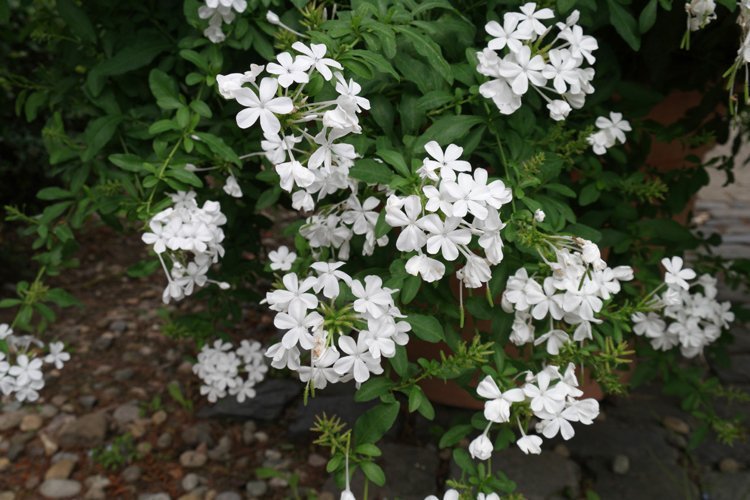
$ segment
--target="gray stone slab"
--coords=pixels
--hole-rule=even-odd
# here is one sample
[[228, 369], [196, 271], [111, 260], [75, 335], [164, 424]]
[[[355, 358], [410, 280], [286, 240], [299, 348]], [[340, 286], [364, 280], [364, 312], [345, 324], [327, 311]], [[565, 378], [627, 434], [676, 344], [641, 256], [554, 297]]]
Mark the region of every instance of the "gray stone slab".
[[707, 500], [750, 500], [750, 472], [723, 473], [717, 472], [711, 472], [702, 478], [703, 491], [707, 496]]
[[240, 403], [233, 397], [227, 397], [218, 401], [213, 405], [201, 408], [197, 414], [200, 418], [215, 417], [226, 417], [245, 418], [261, 420], [276, 420], [289, 403], [295, 399], [301, 392], [304, 386], [300, 381], [288, 379], [268, 379], [256, 387], [256, 397]]

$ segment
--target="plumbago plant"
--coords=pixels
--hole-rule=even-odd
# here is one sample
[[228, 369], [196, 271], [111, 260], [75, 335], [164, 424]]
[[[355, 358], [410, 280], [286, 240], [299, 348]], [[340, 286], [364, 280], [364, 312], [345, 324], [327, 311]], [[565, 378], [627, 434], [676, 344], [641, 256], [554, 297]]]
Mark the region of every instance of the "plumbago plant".
[[[685, 262], [678, 254], [718, 241], [697, 236], [674, 220], [708, 176], [698, 157], [679, 158], [691, 168], [663, 171], [650, 146], [680, 138], [694, 147], [726, 135], [727, 123], [713, 112], [727, 94], [715, 84], [734, 58], [683, 62], [674, 73], [657, 59], [682, 42], [684, 30], [703, 26], [706, 46], [723, 48], [719, 24], [696, 2], [649, 1], [638, 13], [617, 0], [500, 3], [359, 1], [346, 5], [299, 1], [289, 3], [233, 0], [185, 1], [183, 19], [168, 5], [139, 6], [123, 17], [132, 25], [110, 24], [116, 2], [93, 2], [17, 7], [17, 24], [31, 18], [35, 42], [62, 41], [63, 64], [33, 80], [8, 73], [4, 80], [19, 91], [16, 107], [30, 120], [49, 109], [43, 137], [64, 188], [46, 188], [38, 197], [52, 202], [39, 217], [8, 207], [9, 218], [27, 223], [41, 266], [36, 280], [1, 305], [19, 308], [14, 323], [0, 331], [8, 344], [0, 368], [3, 392], [31, 400], [40, 388], [42, 360], [56, 364], [68, 360], [57, 343], [43, 359], [40, 345], [20, 340], [10, 330], [40, 333], [55, 316], [45, 301], [71, 305], [74, 299], [44, 281], [74, 263], [75, 233], [94, 215], [109, 225], [139, 229], [155, 257], [130, 269], [130, 276], [164, 273], [163, 303], [205, 299], [205, 313], [180, 317], [167, 331], [194, 336], [201, 347], [194, 370], [210, 403], [222, 397], [253, 398], [271, 366], [299, 378], [309, 399], [331, 384], [353, 382], [355, 401], [377, 401], [350, 429], [335, 417], [321, 416], [315, 426], [319, 444], [331, 449], [328, 471], [336, 475], [346, 498], [353, 498], [350, 476], [363, 473], [367, 483], [384, 484], [377, 443], [404, 412], [434, 420], [436, 411], [421, 383], [434, 378], [449, 381], [475, 395], [483, 411], [446, 429], [438, 445], [451, 448], [463, 475], [449, 480], [446, 498], [494, 498], [513, 491], [513, 481], [488, 464], [494, 450], [516, 445], [525, 453], [541, 453], [545, 438], [572, 439], [578, 426], [594, 424], [600, 408], [587, 391], [591, 379], [611, 394], [625, 391], [623, 376], [638, 358], [635, 382], [662, 376], [669, 390], [684, 397], [684, 406], [705, 422], [698, 435], [713, 430], [727, 441], [741, 434], [739, 422], [722, 420], [711, 408], [715, 397], [740, 397], [706, 374], [704, 360], [720, 358], [725, 331], [734, 318], [729, 303], [718, 302], [715, 272], [724, 262]], [[234, 346], [225, 334], [255, 296], [272, 312], [280, 337], [265, 346], [250, 338]], [[665, 124], [648, 114], [677, 81], [701, 93], [703, 101], [676, 124]], [[266, 252], [258, 246], [259, 231], [273, 223], [264, 214], [284, 210], [298, 217], [284, 228], [285, 243]], [[269, 291], [252, 286], [264, 272], [272, 277]], [[435, 346], [435, 356], [415, 355], [418, 344]], [[740, 3], [738, 18], [743, 28], [746, 8]], [[730, 157], [715, 164], [730, 171]], [[248, 260], [250, 252], [268, 259]]]

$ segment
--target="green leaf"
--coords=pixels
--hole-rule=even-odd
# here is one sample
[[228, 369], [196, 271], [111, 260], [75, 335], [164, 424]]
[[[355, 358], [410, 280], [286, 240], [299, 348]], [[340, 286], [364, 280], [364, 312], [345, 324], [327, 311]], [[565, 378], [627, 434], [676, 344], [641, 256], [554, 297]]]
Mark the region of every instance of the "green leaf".
[[70, 191], [57, 187], [48, 187], [44, 188], [37, 193], [36, 197], [42, 200], [50, 200], [65, 199], [70, 197], [73, 195]]
[[176, 82], [165, 72], [155, 67], [149, 74], [149, 87], [154, 97], [158, 100], [167, 100], [171, 99], [176, 100], [179, 104], [179, 92]]
[[101, 149], [111, 140], [115, 133], [119, 124], [122, 120], [122, 116], [112, 115], [107, 115], [89, 122], [83, 135], [87, 147], [81, 155], [81, 161], [86, 162], [92, 160]]
[[106, 82], [106, 77], [124, 74], [148, 65], [162, 52], [171, 47], [172, 43], [156, 33], [151, 33], [138, 36], [112, 57], [95, 65], [88, 74], [85, 87], [94, 96], [98, 96], [103, 89]]
[[610, 21], [617, 32], [628, 44], [635, 51], [640, 50], [640, 35], [638, 29], [638, 25], [634, 17], [616, 0], [607, 0], [610, 14]]
[[381, 467], [373, 462], [363, 462], [359, 464], [366, 478], [372, 482], [376, 485], [382, 487], [385, 483], [385, 475]]
[[200, 178], [193, 172], [187, 170], [183, 167], [177, 167], [169, 168], [166, 173], [168, 177], [169, 177], [189, 185], [196, 187], [202, 187], [203, 184]]
[[371, 159], [358, 159], [350, 170], [350, 176], [354, 178], [370, 184], [388, 184], [393, 176], [393, 172], [384, 164]]
[[82, 306], [82, 304], [79, 300], [69, 293], [63, 289], [59, 288], [55, 288], [48, 290], [44, 298], [54, 303], [59, 307]]
[[210, 148], [212, 152], [224, 160], [239, 166], [241, 165], [241, 161], [238, 156], [231, 147], [226, 144], [223, 139], [210, 133], [200, 132], [196, 132], [195, 135]]
[[409, 314], [406, 320], [412, 327], [415, 335], [419, 338], [428, 342], [436, 343], [445, 340], [443, 328], [439, 321], [435, 317], [418, 314]]
[[179, 52], [180, 57], [191, 62], [204, 72], [209, 75], [210, 71], [208, 60], [201, 54], [195, 51], [187, 49], [184, 49]]
[[354, 449], [354, 453], [373, 457], [377, 457], [382, 455], [382, 451], [378, 447], [373, 444], [363, 444], [358, 446]]
[[355, 50], [357, 49], [347, 51], [344, 56], [340, 58], [340, 62], [344, 65], [347, 58], [352, 58], [363, 62], [378, 72], [392, 75], [396, 81], [400, 81], [400, 76], [393, 67], [390, 62], [378, 53], [368, 50]]
[[394, 383], [389, 379], [385, 377], [376, 377], [370, 379], [364, 383], [356, 393], [354, 399], [358, 402], [364, 402], [369, 401], [389, 392]]
[[427, 129], [423, 135], [424, 143], [419, 144], [422, 146], [431, 140], [434, 140], [443, 145], [456, 142], [467, 135], [472, 128], [484, 122], [481, 117], [469, 115], [459, 115], [457, 116], [452, 115], [442, 117], [437, 120]]
[[9, 20], [10, 16], [10, 9], [8, 4], [8, 0], [0, 0], [0, 24], [7, 24]]
[[140, 278], [148, 276], [152, 274], [160, 267], [159, 261], [155, 259], [151, 259], [147, 260], [143, 260], [129, 267], [126, 272], [129, 277], [136, 278]]
[[396, 25], [394, 29], [405, 37], [412, 45], [417, 52], [424, 57], [427, 61], [447, 83], [453, 84], [453, 76], [450, 65], [443, 56], [439, 45], [427, 36], [421, 33], [413, 27]]
[[467, 450], [461, 448], [457, 448], [453, 450], [453, 457], [454, 461], [459, 467], [464, 472], [469, 475], [475, 475], [476, 471], [476, 467]]
[[369, 443], [374, 443], [380, 440], [385, 433], [392, 427], [398, 415], [400, 405], [397, 401], [390, 403], [382, 403], [372, 408], [360, 416], [355, 423], [353, 432], [354, 440], [354, 444], [359, 445]]
[[8, 298], [0, 300], [0, 308], [7, 308], [22, 304], [22, 300], [14, 298]]
[[409, 177], [411, 173], [401, 153], [393, 150], [385, 149], [377, 149], [376, 154], [388, 164], [394, 167], [395, 170], [404, 177]]
[[589, 205], [593, 203], [599, 199], [601, 195], [601, 191], [597, 187], [596, 183], [592, 183], [587, 185], [580, 191], [578, 199], [580, 205], [583, 206]]
[[212, 118], [212, 112], [209, 106], [203, 101], [195, 100], [190, 103], [190, 108], [194, 111], [201, 116], [205, 118]]
[[638, 24], [640, 33], [645, 33], [651, 29], [656, 21], [658, 4], [658, 0], [650, 0], [648, 4], [644, 7], [640, 14]]
[[97, 38], [96, 33], [92, 24], [85, 12], [72, 0], [57, 0], [57, 9], [60, 16], [75, 36], [92, 43], [95, 43]]
[[565, 14], [571, 10], [576, 4], [577, 0], [557, 0], [557, 11], [561, 14]]
[[146, 172], [150, 171], [144, 165], [144, 161], [138, 156], [131, 154], [111, 154], [108, 158], [113, 164], [124, 170], [137, 173]]
[[407, 304], [411, 302], [416, 296], [421, 286], [422, 281], [419, 277], [410, 275], [405, 280], [400, 292], [400, 297], [403, 304]]
[[404, 346], [396, 346], [396, 355], [388, 360], [396, 373], [401, 377], [406, 377], [408, 373], [408, 360]]
[[439, 449], [450, 447], [456, 444], [466, 437], [471, 432], [473, 428], [470, 424], [462, 424], [451, 427], [442, 437], [439, 442]]

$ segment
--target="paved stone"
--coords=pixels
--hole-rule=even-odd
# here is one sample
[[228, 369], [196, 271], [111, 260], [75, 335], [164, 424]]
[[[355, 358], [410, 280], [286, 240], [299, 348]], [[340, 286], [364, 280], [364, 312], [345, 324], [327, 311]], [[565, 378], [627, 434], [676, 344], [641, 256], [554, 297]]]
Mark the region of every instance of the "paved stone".
[[247, 495], [253, 498], [261, 498], [265, 495], [268, 490], [268, 486], [266, 482], [261, 480], [254, 480], [247, 483], [245, 488]]
[[84, 416], [63, 425], [58, 436], [58, 444], [64, 448], [85, 447], [91, 448], [99, 446], [103, 443], [106, 433], [107, 426], [106, 415], [102, 412], [96, 412]]
[[67, 459], [62, 459], [52, 464], [46, 472], [45, 475], [45, 480], [54, 479], [68, 479], [74, 468], [76, 464], [75, 460]]
[[[413, 446], [394, 443], [382, 443], [380, 447], [383, 454], [378, 461], [385, 473], [387, 480], [385, 486], [381, 488], [370, 484], [370, 491], [373, 498], [398, 498], [402, 500], [424, 500], [425, 496], [431, 493], [437, 489], [437, 475], [439, 463], [436, 450], [423, 446]], [[363, 491], [363, 474], [355, 474], [351, 486], [353, 491]], [[334, 493], [338, 496], [340, 489], [330, 477], [325, 484], [322, 490]]]
[[711, 472], [702, 478], [703, 491], [707, 493], [710, 500], [747, 500], [750, 496], [750, 472], [728, 473]]
[[227, 397], [220, 400], [214, 405], [201, 408], [197, 415], [202, 418], [213, 417], [238, 417], [269, 421], [277, 419], [285, 408], [302, 390], [302, 385], [297, 380], [287, 379], [269, 379], [256, 386], [256, 397], [240, 403], [233, 397]]

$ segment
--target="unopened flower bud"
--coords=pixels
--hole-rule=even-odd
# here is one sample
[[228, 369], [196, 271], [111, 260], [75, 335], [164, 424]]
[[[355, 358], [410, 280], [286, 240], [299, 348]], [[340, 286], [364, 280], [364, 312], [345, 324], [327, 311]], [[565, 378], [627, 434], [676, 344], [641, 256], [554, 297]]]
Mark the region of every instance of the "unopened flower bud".
[[545, 212], [540, 209], [537, 209], [534, 213], [534, 217], [535, 221], [540, 223], [544, 221], [546, 216]]
[[266, 19], [270, 24], [275, 25], [280, 25], [280, 19], [278, 15], [273, 12], [269, 10], [266, 15]]
[[471, 442], [469, 446], [469, 450], [470, 454], [473, 458], [481, 460], [485, 460], [489, 459], [491, 455], [494, 448], [492, 443], [489, 439], [485, 434], [481, 434]]

